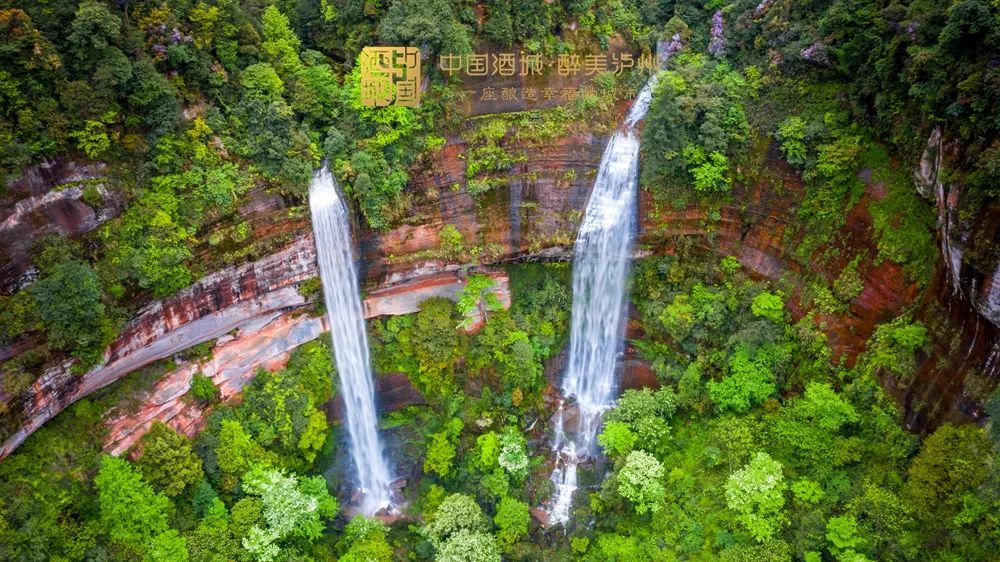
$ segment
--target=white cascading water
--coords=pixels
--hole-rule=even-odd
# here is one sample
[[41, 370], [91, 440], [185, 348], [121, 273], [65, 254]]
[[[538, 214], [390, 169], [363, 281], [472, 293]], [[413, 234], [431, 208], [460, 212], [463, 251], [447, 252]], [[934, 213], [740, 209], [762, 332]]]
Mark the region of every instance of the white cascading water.
[[369, 516], [392, 505], [390, 490], [392, 478], [377, 431], [377, 420], [372, 370], [356, 270], [352, 253], [352, 243], [348, 211], [331, 172], [325, 166], [314, 175], [309, 192], [310, 208], [320, 274], [322, 282], [336, 365], [340, 380], [340, 390], [344, 403], [344, 415], [350, 439], [352, 457], [363, 499], [360, 509]]
[[[596, 437], [602, 414], [613, 405], [615, 397], [617, 356], [623, 348], [626, 301], [626, 287], [635, 228], [639, 149], [639, 136], [634, 126], [647, 114], [655, 81], [653, 76], [640, 92], [632, 106], [621, 129], [613, 135], [602, 157], [598, 173], [575, 244], [573, 272], [573, 301], [568, 365], [562, 385], [563, 398], [576, 397], [575, 409], [568, 413], [562, 401], [555, 417], [554, 448], [556, 460], [551, 479], [555, 487], [555, 497], [549, 511], [549, 521], [553, 524], [567, 522], [577, 484], [577, 468], [579, 463], [594, 453]], [[574, 417], [573, 428], [568, 428], [565, 422]]]

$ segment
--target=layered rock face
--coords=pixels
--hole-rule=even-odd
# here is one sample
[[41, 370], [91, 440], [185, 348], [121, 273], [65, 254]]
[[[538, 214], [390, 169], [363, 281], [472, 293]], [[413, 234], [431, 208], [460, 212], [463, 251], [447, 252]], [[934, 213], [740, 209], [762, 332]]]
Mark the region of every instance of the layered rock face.
[[[125, 205], [119, 194], [105, 189], [103, 184], [104, 168], [103, 164], [83, 164], [72, 161], [55, 160], [26, 168], [20, 178], [0, 190], [0, 288], [0, 294], [10, 294], [30, 273], [31, 264], [28, 255], [32, 245], [49, 234], [76, 235], [88, 232], [119, 213]], [[89, 197], [83, 197], [89, 188]]]
[[906, 411], [908, 427], [920, 430], [935, 426], [942, 420], [956, 421], [983, 420], [980, 400], [996, 387], [1000, 376], [1000, 251], [996, 245], [1000, 235], [1000, 208], [988, 205], [969, 218], [959, 211], [963, 196], [962, 185], [944, 182], [942, 171], [947, 161], [956, 157], [958, 147], [949, 145], [938, 127], [933, 130], [914, 174], [915, 183], [921, 194], [935, 205], [938, 213], [938, 235], [941, 263], [934, 281], [921, 298], [916, 316], [927, 325], [932, 335], [932, 348], [920, 365], [912, 381], [887, 381]]
[[[147, 364], [203, 342], [217, 340], [210, 360], [178, 366], [155, 385], [136, 412], [114, 412], [110, 420], [109, 451], [125, 452], [154, 420], [165, 420], [188, 434], [197, 431], [205, 412], [184, 396], [196, 371], [211, 377], [227, 399], [236, 395], [259, 368], [280, 368], [293, 348], [322, 334], [322, 320], [303, 313], [308, 301], [296, 289], [297, 284], [316, 275], [315, 256], [307, 224], [300, 225], [301, 235], [287, 248], [258, 261], [212, 274], [175, 296], [147, 306], [127, 327], [106, 353], [105, 364], [82, 376], [70, 374], [69, 365], [52, 365], [36, 383], [9, 405], [17, 429], [0, 445], [0, 459], [67, 405]], [[415, 175], [412, 184], [413, 212], [408, 224], [386, 233], [356, 231], [365, 287], [367, 316], [416, 312], [421, 301], [432, 296], [455, 296], [471, 259], [489, 265], [524, 259], [568, 259], [606, 138], [576, 134], [535, 152], [511, 171], [510, 189], [497, 189], [477, 199], [465, 192], [464, 144], [455, 142], [445, 147], [429, 167]], [[836, 357], [852, 364], [879, 323], [888, 321], [915, 304], [917, 318], [930, 328], [934, 351], [923, 357], [913, 381], [884, 380], [904, 408], [908, 428], [922, 433], [945, 421], [962, 422], [981, 418], [979, 399], [995, 386], [1000, 353], [996, 323], [1000, 301], [1000, 273], [994, 260], [969, 258], [969, 247], [995, 240], [996, 215], [960, 222], [957, 215], [958, 187], [936, 184], [943, 146], [938, 134], [918, 168], [917, 184], [932, 194], [941, 214], [942, 257], [937, 278], [923, 293], [907, 282], [899, 265], [873, 262], [876, 252], [869, 251], [858, 268], [865, 287], [844, 314], [817, 315], [815, 320], [826, 332]], [[831, 281], [859, 250], [875, 248], [867, 202], [882, 195], [881, 186], [868, 180], [865, 195], [851, 211], [833, 243], [850, 251], [809, 272], [792, 256], [797, 239], [793, 214], [804, 193], [801, 180], [772, 146], [764, 160], [760, 182], [735, 188], [730, 204], [721, 208], [721, 220], [709, 220], [709, 212], [695, 205], [677, 209], [642, 194], [638, 254], [673, 253], [682, 243], [714, 256], [734, 255], [753, 275], [793, 286], [791, 309], [797, 319], [807, 312], [798, 297], [809, 275], [819, 274]], [[421, 400], [400, 377], [383, 377], [379, 390], [383, 407], [416, 403]], [[464, 255], [443, 255], [440, 230], [450, 223], [463, 235]], [[630, 386], [653, 382], [644, 365], [632, 358], [625, 365]], [[497, 275], [499, 295], [509, 303], [504, 277]]]

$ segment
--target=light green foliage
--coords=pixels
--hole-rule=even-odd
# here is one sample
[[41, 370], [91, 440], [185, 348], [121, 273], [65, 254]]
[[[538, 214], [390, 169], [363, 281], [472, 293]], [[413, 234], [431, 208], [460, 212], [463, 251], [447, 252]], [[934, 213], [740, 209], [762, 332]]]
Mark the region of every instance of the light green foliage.
[[774, 394], [777, 389], [769, 359], [763, 352], [752, 355], [742, 347], [737, 349], [729, 359], [729, 374], [720, 381], [709, 381], [707, 386], [709, 395], [718, 408], [739, 413], [747, 411], [750, 407], [763, 401]]
[[782, 470], [782, 465], [765, 452], [758, 452], [746, 466], [730, 475], [726, 483], [725, 490], [726, 503], [737, 515], [737, 519], [758, 542], [763, 542], [773, 537], [788, 522], [784, 510], [785, 499], [784, 494], [787, 487]]
[[451, 494], [445, 498], [435, 512], [433, 518], [424, 528], [424, 532], [432, 544], [439, 548], [443, 545], [454, 535], [462, 531], [475, 534], [486, 533], [489, 529], [489, 523], [479, 506], [471, 496], [460, 494]]
[[272, 65], [265, 63], [256, 63], [245, 68], [242, 73], [241, 82], [247, 96], [267, 100], [280, 100], [285, 90], [284, 84]]
[[801, 168], [804, 167], [807, 161], [808, 148], [805, 142], [805, 136], [806, 120], [799, 116], [790, 116], [779, 126], [776, 136], [788, 162], [794, 166]]
[[85, 153], [88, 158], [95, 159], [100, 157], [111, 148], [111, 141], [107, 133], [107, 125], [113, 121], [115, 116], [115, 112], [110, 111], [98, 120], [87, 120], [83, 129], [71, 132], [67, 135], [76, 140], [77, 147]]
[[598, 440], [604, 450], [605, 454], [613, 458], [622, 457], [629, 453], [634, 447], [638, 439], [637, 435], [631, 430], [628, 424], [617, 421], [608, 421], [604, 426], [602, 433], [598, 436]]
[[[168, 528], [168, 515], [173, 506], [167, 498], [155, 492], [127, 461], [108, 456], [101, 460], [100, 471], [94, 479], [100, 506], [100, 521], [112, 540], [141, 554], [147, 555], [160, 549], [170, 552], [173, 560], [183, 560], [177, 553], [184, 550], [184, 541], [176, 536], [176, 532]], [[162, 538], [167, 532], [171, 535]]]
[[775, 294], [765, 291], [754, 297], [751, 304], [751, 309], [754, 315], [768, 319], [780, 324], [784, 321], [784, 305], [781, 293]]
[[660, 511], [666, 492], [663, 482], [664, 474], [664, 466], [654, 457], [643, 450], [634, 450], [627, 455], [624, 466], [617, 473], [618, 490], [622, 497], [632, 502], [638, 514], [653, 513]]
[[344, 527], [344, 535], [341, 541], [341, 545], [346, 545], [346, 551], [339, 557], [338, 562], [391, 562], [393, 558], [393, 550], [386, 537], [388, 530], [383, 522], [357, 515]]
[[814, 505], [821, 501], [825, 495], [822, 488], [817, 482], [803, 478], [798, 480], [791, 485], [791, 489], [794, 495], [796, 502], [806, 505]]
[[273, 463], [273, 456], [268, 454], [258, 443], [254, 441], [238, 421], [226, 419], [222, 421], [218, 439], [218, 444], [215, 450], [217, 466], [220, 473], [220, 481], [221, 489], [228, 491], [233, 491], [241, 478], [255, 465]]
[[133, 280], [138, 287], [151, 290], [154, 296], [163, 297], [189, 285], [193, 278], [185, 263], [192, 255], [187, 245], [190, 234], [180, 223], [181, 202], [172, 190], [163, 189], [143, 193], [117, 222], [101, 228], [101, 236], [107, 248], [107, 255], [102, 266], [123, 280]]
[[431, 435], [423, 467], [426, 472], [436, 473], [442, 477], [446, 477], [452, 472], [452, 465], [457, 452], [456, 444], [464, 425], [461, 419], [453, 418], [448, 421], [443, 429]]
[[327, 345], [317, 341], [305, 345], [296, 350], [285, 369], [275, 372], [260, 372], [246, 391], [239, 414], [239, 418], [244, 427], [250, 430], [256, 442], [280, 454], [288, 468], [299, 468], [311, 465], [326, 438], [328, 427], [323, 406], [332, 395], [332, 359]]
[[175, 562], [187, 562], [189, 559], [186, 540], [180, 536], [176, 530], [171, 529], [156, 536], [151, 543], [147, 559], [152, 561]]
[[456, 259], [460, 257], [464, 251], [464, 241], [461, 232], [452, 224], [445, 224], [439, 232], [439, 238], [441, 242], [441, 249], [446, 256], [451, 259]]
[[826, 537], [831, 545], [831, 550], [838, 553], [852, 552], [861, 548], [864, 544], [864, 540], [859, 534], [860, 530], [856, 521], [853, 517], [847, 516], [839, 516], [837, 517], [832, 517], [827, 521], [826, 528]]
[[191, 387], [189, 391], [192, 397], [200, 403], [204, 405], [214, 402], [219, 398], [219, 390], [214, 383], [212, 379], [200, 373], [195, 373], [192, 378]]
[[272, 5], [266, 8], [262, 15], [262, 23], [264, 40], [261, 44], [261, 50], [270, 60], [273, 65], [283, 74], [293, 74], [302, 68], [298, 53], [300, 41], [293, 30], [289, 26], [289, 20], [279, 9]]
[[473, 532], [466, 529], [461, 529], [449, 537], [439, 549], [435, 557], [435, 562], [501, 562], [501, 557], [500, 551], [493, 536], [484, 532]]
[[503, 306], [493, 289], [496, 285], [496, 281], [488, 275], [474, 274], [469, 277], [459, 294], [456, 303], [456, 309], [462, 320], [459, 324], [458, 328], [468, 328], [472, 323], [474, 318], [472, 315], [478, 310], [484, 318], [488, 318], [488, 313], [502, 310]]
[[814, 382], [808, 384], [804, 394], [794, 400], [783, 409], [773, 425], [773, 433], [776, 441], [795, 459], [796, 465], [808, 471], [821, 480], [829, 477], [835, 468], [860, 460], [862, 452], [858, 439], [845, 435], [847, 426], [859, 422], [859, 416], [855, 408], [827, 384]]
[[692, 176], [694, 191], [703, 192], [729, 191], [732, 181], [728, 174], [729, 163], [727, 158], [723, 153], [716, 151], [707, 154], [702, 146], [694, 145], [687, 145], [682, 152], [682, 156], [687, 162], [689, 171]]
[[[664, 452], [670, 441], [670, 429], [668, 421], [673, 415], [676, 409], [677, 397], [670, 388], [663, 388], [656, 391], [648, 389], [629, 389], [625, 391], [614, 408], [605, 417], [605, 421], [612, 429], [612, 435], [603, 437], [602, 446], [607, 440], [622, 439], [629, 440], [634, 437], [634, 448], [657, 454]], [[631, 436], [621, 430], [621, 426], [612, 424], [624, 424], [626, 429], [630, 430]], [[623, 447], [626, 443], [617, 443], [614, 447]], [[626, 451], [621, 449], [622, 454]]]
[[509, 551], [513, 544], [528, 534], [531, 518], [527, 504], [516, 499], [504, 496], [499, 503], [494, 521], [497, 527], [497, 541], [504, 551]]
[[178, 496], [181, 492], [202, 480], [202, 461], [193, 453], [190, 442], [186, 438], [165, 424], [157, 421], [143, 437], [140, 442], [142, 453], [136, 463], [145, 480], [155, 488], [170, 497]]
[[323, 532], [325, 521], [335, 516], [339, 507], [337, 502], [328, 492], [325, 480], [319, 476], [299, 478], [293, 475], [287, 475], [278, 470], [255, 467], [243, 477], [242, 488], [246, 493], [260, 497], [263, 508], [263, 523], [251, 528], [248, 536], [243, 539], [242, 545], [257, 561], [268, 562], [275, 559], [280, 553], [279, 542], [288, 538], [299, 538], [309, 541], [317, 540]]
[[721, 329], [728, 314], [725, 294], [716, 288], [707, 286], [696, 282], [689, 292], [682, 292], [674, 295], [673, 301], [665, 306], [657, 317], [669, 335], [680, 343], [690, 338], [701, 339], [707, 335], [706, 331], [711, 331]]
[[903, 379], [907, 379], [912, 376], [916, 368], [916, 352], [925, 347], [928, 341], [928, 329], [918, 322], [910, 322], [907, 317], [902, 316], [889, 323], [879, 325], [869, 342], [869, 349], [865, 357], [864, 370], [874, 373], [879, 370], [885, 370]]
[[497, 464], [502, 468], [513, 478], [519, 481], [524, 479], [528, 475], [529, 461], [525, 438], [514, 427], [507, 427], [501, 435], [499, 441], [500, 449], [497, 458]]

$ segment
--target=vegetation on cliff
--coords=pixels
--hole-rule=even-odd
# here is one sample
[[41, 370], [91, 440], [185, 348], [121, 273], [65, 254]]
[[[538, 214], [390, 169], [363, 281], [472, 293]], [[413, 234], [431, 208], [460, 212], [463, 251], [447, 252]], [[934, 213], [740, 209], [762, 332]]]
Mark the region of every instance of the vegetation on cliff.
[[[428, 168], [450, 137], [465, 143], [463, 189], [480, 203], [504, 191], [526, 154], [570, 133], [610, 131], [617, 106], [642, 77], [599, 74], [594, 91], [566, 107], [467, 119], [453, 108], [461, 93], [431, 63], [422, 107], [366, 108], [359, 103], [357, 57], [363, 47], [379, 43], [416, 44], [432, 55], [491, 47], [559, 55], [622, 41], [645, 50], [661, 39], [673, 45], [642, 134], [642, 186], [651, 196], [650, 217], [666, 206], [703, 211], [707, 239], [754, 185], [779, 190], [768, 157], [801, 181], [780, 240], [802, 277], [764, 282], [732, 256], [713, 256], [676, 237], [669, 256], [644, 257], [633, 268], [627, 371], [648, 374], [607, 413], [599, 442], [606, 459], [581, 471], [581, 496], [565, 529], [547, 530], [540, 510], [550, 498], [549, 420], [557, 398], [551, 385], [567, 342], [571, 300], [568, 264], [510, 266], [511, 309], [480, 299], [490, 279], [473, 276], [459, 300], [427, 299], [416, 313], [375, 319], [368, 325], [376, 371], [405, 376], [427, 402], [384, 415], [380, 422], [406, 475], [401, 520], [389, 523], [349, 515], [336, 498], [350, 502], [349, 475], [336, 461], [346, 442], [324, 408], [335, 397], [329, 348], [318, 341], [299, 347], [282, 370], [260, 372], [237, 400], [221, 404], [211, 380], [196, 374], [189, 399], [209, 409], [204, 428], [188, 436], [156, 423], [123, 458], [103, 454], [107, 415], [129, 409], [142, 388], [174, 366], [163, 362], [78, 402], [40, 430], [0, 465], [0, 558], [12, 560], [320, 561], [675, 560], [777, 561], [989, 560], [1000, 546], [999, 426], [941, 424], [924, 438], [905, 432], [899, 407], [880, 385], [883, 379], [907, 381], [930, 351], [930, 332], [907, 311], [876, 326], [864, 350], [844, 350], [826, 339], [824, 321], [849, 313], [865, 289], [864, 271], [893, 263], [903, 267], [908, 285], [926, 289], [939, 262], [934, 235], [935, 208], [916, 190], [909, 172], [934, 127], [950, 138], [947, 178], [966, 187], [960, 212], [969, 218], [998, 197], [1000, 143], [1000, 9], [995, 1], [588, 0], [536, 1], [181, 0], [124, 2], [49, 0], [0, 4], [0, 188], [28, 166], [55, 157], [108, 162], [105, 188], [121, 192], [127, 208], [89, 236], [38, 240], [32, 256], [35, 272], [14, 294], [0, 295], [0, 346], [30, 345], [0, 365], [0, 437], [7, 437], [22, 421], [7, 409], [48, 365], [70, 357], [81, 372], [95, 365], [131, 312], [150, 300], [174, 294], [217, 266], [247, 258], [256, 226], [241, 219], [240, 208], [262, 195], [279, 196], [292, 219], [303, 204], [311, 171], [327, 158], [368, 229], [385, 232], [412, 219], [412, 176]], [[451, 225], [444, 226], [439, 257], [456, 262], [492, 258]], [[873, 246], [854, 248], [847, 227], [869, 224]], [[484, 326], [470, 334], [465, 314], [477, 306], [485, 312]], [[986, 410], [1000, 414], [1000, 396]]]

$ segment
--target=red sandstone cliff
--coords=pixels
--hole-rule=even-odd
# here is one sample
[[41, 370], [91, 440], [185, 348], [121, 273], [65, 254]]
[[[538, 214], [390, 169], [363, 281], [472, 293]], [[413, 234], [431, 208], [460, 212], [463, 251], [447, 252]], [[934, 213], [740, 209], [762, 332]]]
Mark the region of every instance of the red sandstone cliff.
[[[126, 450], [154, 419], [167, 419], [181, 430], [194, 431], [202, 413], [183, 399], [195, 368], [210, 374], [227, 397], [238, 391], [258, 366], [280, 366], [290, 350], [321, 333], [320, 321], [297, 314], [306, 302], [294, 285], [316, 274], [310, 237], [302, 236], [290, 247], [266, 258], [205, 277], [191, 288], [143, 310], [108, 350], [105, 365], [81, 377], [69, 374], [68, 365], [52, 365], [32, 388], [11, 402], [11, 415], [18, 416], [17, 431], [0, 446], [0, 458], [68, 404], [146, 364], [205, 341], [220, 338], [208, 364], [184, 365], [155, 385], [140, 411], [115, 414], [108, 446], [115, 452]], [[396, 289], [365, 305], [370, 315], [414, 310], [419, 300], [458, 287], [453, 281], [462, 264], [439, 257], [440, 227], [453, 223], [463, 235], [466, 248], [495, 247], [495, 252], [468, 253], [463, 258], [495, 263], [524, 258], [569, 255], [576, 225], [582, 215], [604, 143], [601, 137], [571, 136], [534, 153], [512, 173], [511, 189], [495, 191], [477, 202], [464, 191], [463, 145], [451, 144], [413, 182], [413, 222], [385, 234], [357, 233], [366, 287]], [[973, 269], [961, 255], [961, 235], [945, 220], [952, 215], [958, 188], [941, 189], [936, 201], [942, 211], [942, 264], [937, 281], [923, 295], [905, 281], [901, 268], [891, 263], [875, 264], [870, 256], [859, 267], [865, 287], [845, 314], [818, 316], [836, 354], [853, 362], [877, 324], [891, 319], [912, 303], [918, 303], [918, 317], [931, 327], [935, 352], [927, 356], [913, 382], [885, 381], [903, 405], [909, 428], [920, 432], [945, 420], [962, 421], [979, 417], [976, 398], [993, 387], [1000, 350], [993, 315], [1000, 298], [998, 269]], [[753, 275], [792, 284], [794, 315], [805, 314], [796, 297], [809, 273], [832, 280], [845, 264], [835, 261], [808, 272], [790, 255], [796, 235], [791, 213], [802, 197], [802, 181], [772, 148], [765, 159], [766, 177], [778, 179], [735, 188], [730, 203], [721, 209], [721, 221], [708, 221], [706, 212], [694, 205], [679, 210], [657, 204], [645, 193], [640, 201], [640, 252], [672, 252], [681, 238], [693, 239], [707, 254], [735, 256]], [[854, 251], [874, 247], [867, 200], [881, 195], [879, 185], [868, 183], [865, 196], [849, 213], [835, 243]], [[920, 169], [936, 179], [937, 168], [925, 158]], [[306, 224], [286, 223], [275, 230], [306, 229]], [[256, 234], [267, 232], [267, 224], [255, 225]], [[574, 170], [576, 178], [565, 182], [565, 171]], [[267, 213], [254, 213], [258, 221], [267, 221]], [[932, 136], [931, 151], [940, 150]], [[970, 390], [969, 380], [981, 386]]]

